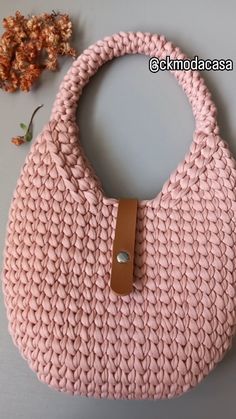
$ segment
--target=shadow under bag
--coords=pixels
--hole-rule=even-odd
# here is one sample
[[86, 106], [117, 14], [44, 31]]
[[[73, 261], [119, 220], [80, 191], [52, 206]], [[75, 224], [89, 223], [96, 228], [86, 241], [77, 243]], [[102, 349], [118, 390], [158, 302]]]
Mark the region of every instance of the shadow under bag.
[[216, 110], [207, 87], [197, 71], [172, 71], [191, 103], [196, 124], [192, 144], [184, 159], [166, 182], [156, 197], [150, 200], [115, 199], [105, 196], [101, 183], [85, 155], [79, 141], [79, 130], [76, 121], [76, 107], [84, 86], [105, 62], [125, 54], [143, 54], [164, 59], [168, 56], [177, 59], [187, 57], [162, 36], [146, 33], [125, 33], [121, 32], [96, 43], [84, 51], [74, 62], [62, 82], [52, 110], [50, 119], [32, 145], [18, 180], [10, 208], [4, 257], [3, 286], [10, 332], [22, 355], [43, 382], [59, 390], [84, 396], [121, 399], [149, 399], [172, 398], [197, 385], [223, 357], [231, 345], [235, 330], [236, 230], [236, 163], [227, 145], [220, 137], [216, 119]]

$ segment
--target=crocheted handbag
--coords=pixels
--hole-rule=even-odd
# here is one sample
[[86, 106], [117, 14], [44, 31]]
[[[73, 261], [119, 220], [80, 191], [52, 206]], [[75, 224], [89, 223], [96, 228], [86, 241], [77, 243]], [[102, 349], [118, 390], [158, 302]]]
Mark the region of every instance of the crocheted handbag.
[[82, 53], [73, 63], [62, 83], [54, 104], [50, 119], [32, 146], [21, 172], [10, 208], [4, 260], [3, 286], [10, 332], [21, 353], [41, 380], [57, 389], [79, 395], [108, 398], [147, 399], [170, 398], [181, 394], [199, 383], [223, 357], [230, 347], [235, 330], [236, 230], [236, 165], [227, 144], [219, 137], [215, 107], [203, 80], [197, 71], [172, 71], [186, 93], [192, 106], [196, 124], [193, 141], [185, 157], [153, 200], [115, 199], [105, 196], [100, 182], [88, 161], [79, 143], [79, 133], [76, 121], [76, 107], [83, 88], [104, 62], [126, 54], [142, 54], [159, 57], [186, 58], [182, 53], [162, 36], [146, 33], [125, 33], [121, 32], [97, 42]]

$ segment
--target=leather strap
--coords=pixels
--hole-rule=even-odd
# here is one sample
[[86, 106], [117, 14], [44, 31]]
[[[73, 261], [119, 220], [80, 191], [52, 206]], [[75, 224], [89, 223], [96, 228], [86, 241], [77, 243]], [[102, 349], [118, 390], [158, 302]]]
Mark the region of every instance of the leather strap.
[[134, 254], [137, 211], [137, 199], [127, 199], [123, 198], [119, 200], [116, 225], [115, 236], [113, 244], [112, 265], [110, 286], [114, 293], [122, 296], [127, 295], [132, 292], [133, 283]]

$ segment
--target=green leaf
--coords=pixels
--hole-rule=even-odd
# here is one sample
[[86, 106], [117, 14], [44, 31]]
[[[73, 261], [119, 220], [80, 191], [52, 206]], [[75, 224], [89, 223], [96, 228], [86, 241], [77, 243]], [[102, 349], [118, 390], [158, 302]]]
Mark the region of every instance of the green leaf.
[[25, 137], [25, 141], [30, 142], [31, 141], [33, 136], [32, 133], [33, 132], [29, 132], [25, 135], [24, 139]]
[[27, 131], [27, 127], [26, 124], [22, 123], [20, 123], [20, 127], [25, 131]]

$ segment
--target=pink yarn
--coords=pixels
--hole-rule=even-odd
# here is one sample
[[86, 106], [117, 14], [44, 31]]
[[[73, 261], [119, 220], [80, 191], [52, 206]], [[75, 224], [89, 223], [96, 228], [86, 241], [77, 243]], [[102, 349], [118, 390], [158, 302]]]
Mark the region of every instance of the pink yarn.
[[62, 82], [49, 121], [32, 146], [21, 172], [10, 208], [4, 260], [3, 287], [10, 331], [14, 341], [31, 367], [42, 381], [59, 390], [81, 395], [108, 398], [147, 399], [170, 398], [181, 394], [199, 383], [223, 357], [231, 345], [235, 329], [235, 242], [235, 194], [236, 164], [226, 143], [219, 137], [215, 108], [208, 90], [198, 72], [173, 72], [189, 99], [196, 121], [196, 128], [190, 150], [155, 198], [138, 202], [133, 293], [121, 298], [112, 292], [109, 284], [118, 200], [106, 197], [99, 181], [78, 142], [79, 135], [75, 112], [82, 89], [104, 62], [125, 54], [142, 54], [164, 58], [167, 54], [174, 58], [185, 58], [183, 54], [162, 36], [145, 33], [119, 33], [98, 42], [83, 52], [73, 64]]

